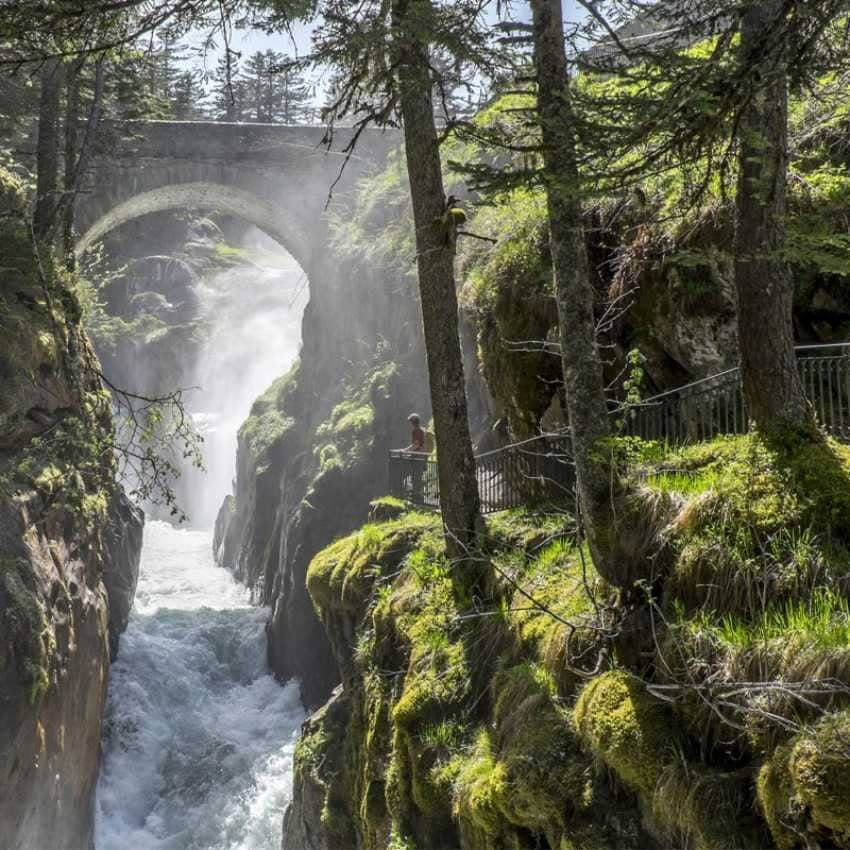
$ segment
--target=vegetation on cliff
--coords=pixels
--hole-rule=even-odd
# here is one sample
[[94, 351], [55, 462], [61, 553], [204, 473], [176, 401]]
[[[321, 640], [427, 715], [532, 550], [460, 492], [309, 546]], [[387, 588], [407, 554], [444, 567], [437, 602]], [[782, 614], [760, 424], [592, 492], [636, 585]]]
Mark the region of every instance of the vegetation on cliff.
[[472, 613], [455, 598], [437, 523], [430, 515], [409, 513], [364, 528], [316, 556], [308, 571], [308, 588], [329, 635], [343, 676], [343, 691], [311, 724], [297, 751], [296, 785], [323, 799], [322, 828], [331, 837], [357, 835], [357, 847], [594, 848], [611, 846], [796, 847], [811, 841], [846, 847], [843, 789], [850, 771], [841, 736], [850, 694], [845, 657], [850, 650], [846, 582], [850, 561], [850, 451], [828, 440], [777, 445], [753, 433], [666, 453], [655, 446], [640, 446], [642, 461], [624, 470], [636, 500], [660, 519], [652, 527], [654, 552], [637, 586], [615, 588], [597, 577], [585, 548], [576, 546], [569, 518], [521, 512], [494, 517], [489, 526], [489, 555], [496, 582]]
[[134, 593], [142, 518], [125, 503], [117, 479], [110, 400], [101, 387], [98, 364], [83, 329], [77, 277], [63, 269], [47, 245], [35, 242], [27, 214], [25, 186], [0, 167], [0, 335], [4, 342], [0, 356], [0, 672], [3, 694], [0, 710], [0, 784], [10, 792], [0, 799], [0, 818], [4, 835], [15, 845], [48, 843], [68, 849], [89, 844], [93, 827], [91, 802], [98, 765], [97, 748], [110, 654], [109, 630], [114, 651]]
[[[21, 533], [28, 527], [52, 526], [63, 517], [73, 525], [94, 559], [99, 554], [99, 531], [106, 523], [109, 501], [114, 488], [115, 465], [108, 397], [100, 390], [95, 360], [80, 324], [80, 307], [72, 288], [74, 282], [58, 269], [49, 253], [38, 258], [23, 215], [25, 204], [22, 184], [0, 168], [0, 181], [6, 192], [6, 217], [0, 222], [1, 262], [4, 283], [0, 299], [0, 333], [7, 342], [0, 354], [0, 379], [3, 385], [0, 403], [0, 497], [4, 506], [3, 529], [11, 535], [18, 516], [22, 522]], [[10, 542], [2, 560], [2, 612], [0, 616], [0, 670], [16, 669], [22, 686], [28, 690], [30, 703], [35, 706], [56, 677], [55, 605], [71, 603], [68, 586], [59, 587], [60, 599], [47, 603], [41, 578], [25, 551]]]

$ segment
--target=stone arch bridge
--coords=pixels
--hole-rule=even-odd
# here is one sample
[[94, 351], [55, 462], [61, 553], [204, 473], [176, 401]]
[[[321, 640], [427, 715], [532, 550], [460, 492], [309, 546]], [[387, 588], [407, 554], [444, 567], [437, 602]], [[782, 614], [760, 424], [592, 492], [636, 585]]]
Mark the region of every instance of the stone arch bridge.
[[332, 209], [367, 171], [381, 164], [398, 139], [392, 131], [368, 130], [361, 135], [353, 155], [347, 159], [343, 149], [353, 135], [350, 129], [336, 130], [331, 150], [321, 145], [325, 128], [208, 122], [145, 121], [103, 126], [86, 189], [77, 206], [77, 254], [82, 254], [112, 229], [145, 214], [171, 209], [213, 210], [241, 217], [275, 239], [308, 271], [325, 250], [328, 195], [333, 185]]

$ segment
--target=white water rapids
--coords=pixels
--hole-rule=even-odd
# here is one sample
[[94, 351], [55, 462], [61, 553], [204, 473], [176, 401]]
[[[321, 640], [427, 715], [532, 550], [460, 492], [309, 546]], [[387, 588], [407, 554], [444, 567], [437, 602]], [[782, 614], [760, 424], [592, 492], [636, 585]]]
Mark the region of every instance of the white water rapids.
[[206, 314], [215, 319], [198, 368], [199, 392], [190, 399], [192, 412], [205, 434], [206, 474], [186, 469], [178, 493], [194, 527], [180, 530], [160, 521], [147, 521], [139, 582], [133, 613], [111, 670], [97, 801], [96, 850], [280, 850], [282, 815], [290, 796], [295, 738], [304, 718], [296, 683], [280, 686], [267, 671], [264, 627], [269, 611], [249, 605], [249, 592], [213, 562], [212, 535], [209, 528], [233, 478], [237, 431], [255, 397], [290, 366], [298, 351], [300, 315], [306, 298], [297, 266], [286, 256], [277, 266], [234, 269], [198, 283], [197, 294]]
[[97, 797], [96, 850], [279, 850], [282, 814], [291, 792], [292, 759], [295, 737], [304, 717], [296, 683], [281, 687], [266, 670], [264, 625], [268, 611], [250, 606], [247, 591], [212, 560], [210, 533], [175, 529], [164, 522], [150, 522], [146, 530], [140, 581], [134, 611], [111, 672], [102, 768]]

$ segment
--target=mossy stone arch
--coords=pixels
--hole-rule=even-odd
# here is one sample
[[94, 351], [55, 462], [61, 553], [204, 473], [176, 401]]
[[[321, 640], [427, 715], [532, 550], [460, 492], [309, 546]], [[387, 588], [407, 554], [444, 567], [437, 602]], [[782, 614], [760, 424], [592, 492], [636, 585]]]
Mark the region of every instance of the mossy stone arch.
[[310, 241], [307, 233], [281, 214], [271, 202], [246, 189], [217, 183], [196, 181], [166, 185], [137, 194], [115, 205], [90, 225], [76, 242], [76, 254], [81, 256], [110, 231], [141, 216], [174, 209], [211, 210], [238, 217], [255, 226], [279, 243], [303, 265], [309, 258]]

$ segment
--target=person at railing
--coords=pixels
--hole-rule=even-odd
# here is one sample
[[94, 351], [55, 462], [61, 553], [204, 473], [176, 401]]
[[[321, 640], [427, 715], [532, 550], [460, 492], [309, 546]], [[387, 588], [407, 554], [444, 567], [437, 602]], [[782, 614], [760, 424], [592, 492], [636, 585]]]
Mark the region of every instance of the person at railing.
[[403, 450], [409, 452], [423, 453], [426, 451], [425, 444], [426, 439], [424, 430], [421, 426], [421, 420], [418, 414], [412, 413], [408, 418], [408, 422], [410, 423], [412, 430], [411, 444]]
[[403, 451], [408, 453], [404, 460], [408, 471], [405, 477], [410, 483], [410, 498], [412, 502], [423, 503], [424, 499], [423, 488], [423, 479], [427, 470], [428, 457], [433, 449], [433, 437], [421, 425], [421, 420], [419, 414], [413, 413], [407, 418], [412, 430], [411, 435], [411, 443]]

